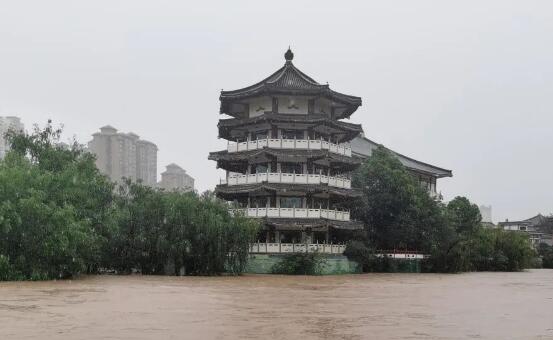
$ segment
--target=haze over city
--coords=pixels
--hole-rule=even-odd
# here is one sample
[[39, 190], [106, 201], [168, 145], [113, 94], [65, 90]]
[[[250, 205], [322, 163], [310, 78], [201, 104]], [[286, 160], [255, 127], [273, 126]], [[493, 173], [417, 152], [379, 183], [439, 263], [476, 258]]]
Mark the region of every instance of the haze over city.
[[447, 200], [462, 194], [478, 204], [492, 204], [495, 221], [526, 218], [539, 213], [550, 214], [553, 200], [553, 159], [550, 155], [553, 145], [553, 93], [552, 4], [545, 1], [518, 2], [514, 1], [461, 2], [425, 1], [394, 3], [361, 2], [330, 7], [333, 2], [280, 2], [275, 6], [250, 1], [185, 3], [173, 1], [144, 2], [132, 1], [76, 3], [69, 1], [18, 1], [3, 5], [0, 15], [0, 115], [20, 115], [28, 130], [34, 122], [42, 125], [49, 119], [65, 125], [65, 139], [73, 135], [82, 143], [88, 142], [99, 127], [108, 124], [124, 131], [131, 131], [158, 145], [158, 174], [168, 163], [177, 163], [196, 179], [196, 188], [200, 191], [212, 189], [223, 175], [207, 157], [209, 151], [224, 149], [226, 141], [216, 139], [220, 90], [241, 88], [260, 80], [284, 64], [283, 54], [290, 45], [295, 54], [294, 63], [322, 84], [328, 80], [333, 88], [363, 98], [363, 105], [352, 118], [352, 122], [362, 124], [367, 137], [405, 155], [452, 170], [454, 177], [441, 179], [437, 187]]

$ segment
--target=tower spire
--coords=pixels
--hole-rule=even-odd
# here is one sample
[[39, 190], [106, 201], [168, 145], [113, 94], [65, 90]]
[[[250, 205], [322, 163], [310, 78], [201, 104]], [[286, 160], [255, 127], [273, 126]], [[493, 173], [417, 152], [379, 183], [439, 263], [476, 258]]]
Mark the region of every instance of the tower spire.
[[284, 55], [285, 59], [287, 62], [291, 62], [293, 60], [294, 56], [293, 52], [291, 50], [289, 45], [288, 49]]

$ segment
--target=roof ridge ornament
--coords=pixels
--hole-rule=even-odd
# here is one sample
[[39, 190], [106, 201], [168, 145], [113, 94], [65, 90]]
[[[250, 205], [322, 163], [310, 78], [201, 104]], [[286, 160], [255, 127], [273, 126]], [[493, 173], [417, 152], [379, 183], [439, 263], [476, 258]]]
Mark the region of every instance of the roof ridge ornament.
[[294, 56], [293, 52], [291, 50], [289, 45], [288, 49], [284, 55], [285, 59], [287, 62], [291, 62], [293, 60]]

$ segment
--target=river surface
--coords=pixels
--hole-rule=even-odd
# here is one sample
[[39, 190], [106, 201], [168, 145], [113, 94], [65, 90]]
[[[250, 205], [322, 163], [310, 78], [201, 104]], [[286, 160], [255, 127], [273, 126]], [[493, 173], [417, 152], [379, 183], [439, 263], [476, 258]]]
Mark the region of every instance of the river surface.
[[432, 274], [373, 274], [311, 277], [297, 276], [248, 275], [240, 277], [87, 276], [73, 281], [19, 282], [0, 283], [0, 339], [302, 339], [553, 339], [553, 270], [531, 270], [523, 273], [473, 273], [452, 275]]

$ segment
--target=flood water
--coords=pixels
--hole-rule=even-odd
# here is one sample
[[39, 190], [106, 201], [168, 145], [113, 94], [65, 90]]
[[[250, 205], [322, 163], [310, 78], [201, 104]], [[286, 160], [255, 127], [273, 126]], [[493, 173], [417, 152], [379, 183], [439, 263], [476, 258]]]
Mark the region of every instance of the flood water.
[[200, 277], [90, 276], [71, 281], [0, 283], [0, 339], [302, 339], [553, 339], [553, 270], [533, 270], [520, 273], [473, 273], [453, 275], [431, 274], [373, 274], [313, 277], [254, 275], [210, 278]]

